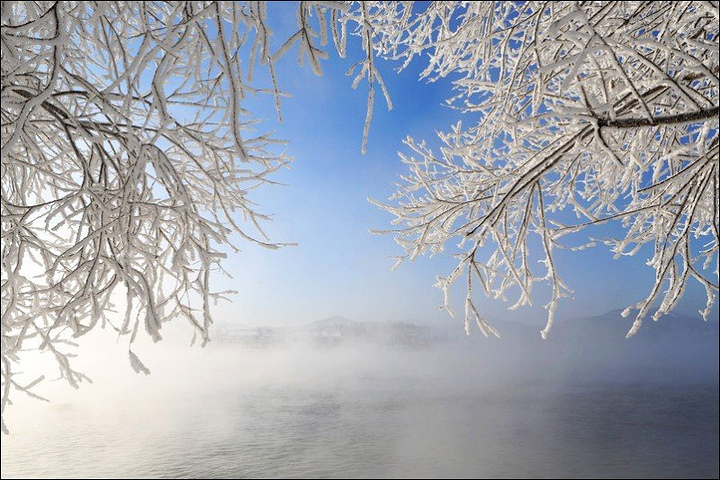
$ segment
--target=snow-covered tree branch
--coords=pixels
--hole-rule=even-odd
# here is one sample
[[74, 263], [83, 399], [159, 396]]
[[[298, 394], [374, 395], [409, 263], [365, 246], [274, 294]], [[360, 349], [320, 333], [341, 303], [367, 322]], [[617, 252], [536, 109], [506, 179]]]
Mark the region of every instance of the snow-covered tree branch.
[[[634, 255], [647, 243], [654, 249], [648, 264], [655, 270], [655, 282], [648, 296], [624, 311], [638, 310], [628, 336], [635, 334], [653, 307], [655, 320], [675, 307], [690, 280], [699, 282], [707, 292], [707, 306], [701, 313], [707, 319], [718, 293], [718, 74], [718, 2], [436, 2], [424, 9], [410, 2], [381, 2], [371, 6], [378, 49], [385, 56], [408, 63], [419, 56], [429, 60], [422, 76], [431, 81], [448, 77], [457, 91], [447, 102], [468, 115], [470, 126], [459, 123], [440, 136], [443, 145], [437, 153], [418, 140], [406, 139], [412, 155], [400, 154], [410, 171], [389, 204], [381, 206], [394, 215], [401, 228], [393, 232], [406, 253], [400, 260], [442, 251], [451, 243], [458, 267], [437, 282], [446, 294], [445, 308], [450, 309], [449, 288], [462, 277], [466, 283], [466, 330], [474, 320], [485, 334], [499, 333], [482, 318], [473, 293], [478, 289], [495, 299], [517, 294], [513, 309], [531, 303], [531, 289], [536, 282], [548, 282], [552, 288], [543, 338], [550, 332], [560, 299], [572, 295], [555, 263], [555, 250], [567, 247], [562, 238], [591, 226], [616, 221], [623, 226], [624, 236], [604, 240], [617, 255]], [[534, 266], [534, 256], [541, 256], [541, 267]], [[593, 245], [590, 240], [576, 250]]]
[[[330, 33], [339, 52], [344, 55], [348, 5], [337, 2], [303, 2], [287, 8], [296, 10], [298, 30], [272, 52], [265, 2], [41, 2], [2, 2], [2, 196], [2, 412], [7, 407], [12, 389], [30, 392], [14, 375], [21, 351], [37, 348], [53, 354], [62, 375], [73, 387], [87, 377], [72, 368], [70, 337], [80, 337], [101, 324], [128, 338], [128, 359], [135, 371], [149, 373], [131, 347], [137, 335], [144, 330], [154, 341], [160, 340], [162, 323], [176, 319], [187, 320], [203, 343], [207, 341], [213, 303], [224, 293], [211, 290], [210, 277], [227, 251], [243, 239], [273, 249], [282, 245], [269, 240], [260, 226], [265, 217], [247, 196], [253, 189], [272, 182], [270, 175], [289, 161], [273, 136], [255, 131], [256, 119], [243, 105], [246, 97], [264, 94], [274, 96], [279, 116], [282, 93], [273, 64], [293, 47], [318, 75]], [[265, 69], [270, 85], [257, 87], [253, 77], [258, 69]], [[372, 78], [372, 67], [362, 71]]]

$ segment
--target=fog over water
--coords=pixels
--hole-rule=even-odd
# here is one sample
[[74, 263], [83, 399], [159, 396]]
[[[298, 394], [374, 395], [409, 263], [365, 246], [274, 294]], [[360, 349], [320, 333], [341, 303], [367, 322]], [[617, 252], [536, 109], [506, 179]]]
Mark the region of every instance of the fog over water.
[[107, 331], [82, 348], [76, 362], [95, 382], [76, 391], [61, 382], [44, 382], [42, 392], [51, 399], [50, 404], [17, 396], [5, 419], [12, 433], [2, 438], [2, 477], [565, 477], [718, 477], [718, 326], [678, 316], [647, 330], [639, 339], [623, 340], [622, 320], [615, 313], [558, 325], [548, 341], [541, 341], [535, 327], [505, 325], [502, 341], [459, 335], [456, 330], [413, 325], [352, 322], [338, 317], [297, 329], [216, 328], [215, 340], [203, 350], [171, 338], [156, 345], [141, 345], [137, 352], [153, 373], [147, 377], [133, 373], [121, 348]]

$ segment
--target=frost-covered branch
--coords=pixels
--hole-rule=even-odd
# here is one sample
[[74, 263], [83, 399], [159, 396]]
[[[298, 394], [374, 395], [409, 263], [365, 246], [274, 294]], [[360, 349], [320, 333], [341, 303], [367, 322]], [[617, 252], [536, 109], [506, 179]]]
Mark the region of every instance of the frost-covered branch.
[[705, 120], [717, 120], [720, 113], [720, 107], [714, 107], [706, 110], [702, 110], [674, 115], [657, 116], [649, 119], [645, 118], [631, 119], [630, 118], [613, 120], [599, 119], [597, 121], [599, 127], [617, 128], [621, 129], [625, 128], [629, 129], [655, 126], [662, 125], [675, 125], [691, 123], [696, 123]]
[[[490, 297], [506, 299], [512, 294], [516, 299], [511, 309], [530, 304], [533, 284], [546, 281], [552, 288], [544, 337], [548, 334], [560, 299], [572, 294], [560, 276], [553, 252], [566, 246], [560, 240], [592, 226], [617, 221], [624, 227], [624, 236], [604, 240], [617, 255], [633, 255], [649, 243], [655, 251], [648, 263], [655, 271], [655, 282], [649, 296], [631, 308], [639, 310], [628, 336], [637, 332], [643, 320], [654, 307], [654, 320], [673, 309], [692, 278], [705, 288], [708, 301], [701, 313], [706, 319], [717, 299], [718, 285], [718, 37], [718, 9], [708, 2], [433, 2], [429, 7], [407, 2], [378, 2], [367, 7], [381, 18], [374, 27], [384, 56], [407, 63], [428, 58], [422, 77], [433, 81], [449, 77], [457, 90], [447, 103], [465, 113], [466, 120], [441, 135], [439, 154], [421, 141], [406, 139], [412, 155], [400, 154], [409, 169], [396, 195], [383, 208], [394, 215], [399, 228], [393, 232], [408, 258], [450, 250], [459, 259], [457, 268], [437, 283], [445, 292], [445, 308], [450, 308], [449, 289], [464, 272], [467, 277], [466, 324], [476, 320], [484, 334], [493, 333], [477, 311], [473, 294], [476, 283]], [[595, 243], [589, 240], [575, 249], [587, 248]]]
[[[203, 344], [208, 340], [212, 304], [225, 295], [210, 288], [211, 273], [221, 270], [221, 261], [240, 239], [274, 249], [283, 245], [269, 240], [261, 225], [268, 217], [258, 211], [249, 196], [253, 189], [272, 182], [271, 175], [289, 161], [270, 134], [256, 131], [257, 122], [244, 99], [261, 94], [273, 95], [279, 116], [282, 92], [273, 64], [296, 45], [300, 63], [306, 58], [318, 74], [330, 31], [340, 54], [344, 56], [346, 23], [352, 21], [350, 5], [343, 2], [305, 2], [283, 7], [296, 14], [299, 30], [272, 52], [266, 2], [73, 2], [2, 2], [1, 180], [2, 250], [2, 412], [9, 403], [11, 390], [29, 391], [32, 386], [15, 381], [20, 352], [35, 348], [54, 355], [62, 377], [75, 387], [86, 377], [72, 368], [69, 338], [83, 336], [98, 326], [109, 327], [126, 340], [131, 365], [137, 372], [149, 372], [131, 348], [136, 336], [143, 331], [155, 341], [162, 339], [162, 324], [177, 319], [188, 322]], [[271, 86], [258, 84], [253, 74], [265, 67]]]

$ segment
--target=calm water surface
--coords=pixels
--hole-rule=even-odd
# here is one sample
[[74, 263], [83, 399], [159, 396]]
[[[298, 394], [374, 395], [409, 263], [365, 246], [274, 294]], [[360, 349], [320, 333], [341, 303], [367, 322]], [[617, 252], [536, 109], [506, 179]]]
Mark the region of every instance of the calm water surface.
[[19, 404], [7, 420], [13, 433], [2, 438], [2, 477], [432, 477], [718, 477], [718, 383], [637, 382], [562, 376], [562, 372], [528, 372], [529, 364], [517, 366], [515, 374], [492, 375], [502, 365], [473, 365], [473, 357], [417, 352], [384, 352], [371, 350], [352, 353], [232, 352], [180, 361], [172, 355], [154, 361], [154, 374], [146, 378], [126, 375], [124, 364], [112, 376], [47, 403], [30, 402]]

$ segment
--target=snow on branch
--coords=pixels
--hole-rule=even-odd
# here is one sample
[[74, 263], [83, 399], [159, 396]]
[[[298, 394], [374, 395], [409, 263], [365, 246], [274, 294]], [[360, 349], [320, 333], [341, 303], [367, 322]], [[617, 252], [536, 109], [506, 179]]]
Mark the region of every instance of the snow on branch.
[[[487, 296], [504, 299], [515, 295], [514, 308], [530, 304], [532, 288], [537, 282], [548, 282], [552, 290], [543, 338], [549, 333], [560, 300], [572, 294], [561, 278], [554, 255], [558, 248], [569, 248], [561, 240], [589, 227], [615, 221], [623, 227], [624, 236], [603, 240], [618, 255], [636, 255], [648, 243], [653, 251], [648, 263], [655, 271], [655, 283], [648, 296], [626, 311], [638, 310], [630, 335], [635, 334], [652, 308], [655, 320], [675, 307], [692, 278], [707, 290], [707, 307], [700, 312], [706, 320], [716, 300], [718, 289], [718, 99], [719, 79], [717, 6], [709, 2], [435, 2], [426, 7], [410, 2], [376, 2], [367, 7], [375, 14], [378, 52], [403, 64], [428, 59], [421, 76], [431, 81], [449, 77], [456, 89], [447, 104], [464, 112], [466, 119], [439, 136], [443, 146], [436, 153], [422, 141], [407, 138], [410, 154], [400, 154], [408, 169], [396, 194], [382, 208], [394, 215], [398, 230], [393, 232], [408, 259], [449, 249], [458, 259], [457, 268], [437, 282], [445, 292], [445, 307], [450, 310], [449, 289], [462, 275], [466, 275], [466, 324], [479, 317], [473, 294], [479, 287]], [[485, 335], [490, 331], [483, 322], [478, 324]], [[578, 250], [594, 245], [587, 240]]]
[[[275, 74], [274, 63], [297, 44], [300, 63], [306, 58], [316, 73], [327, 53], [322, 50], [331, 30], [338, 52], [344, 56], [349, 5], [342, 2], [299, 2], [295, 7], [299, 30], [272, 52], [266, 2], [74, 2], [24, 1], [2, 3], [2, 111], [1, 198], [2, 236], [2, 412], [9, 403], [11, 389], [31, 393], [15, 376], [21, 351], [36, 348], [54, 355], [61, 375], [74, 387], [87, 378], [72, 368], [69, 337], [81, 337], [98, 326], [109, 327], [131, 344], [143, 331], [155, 341], [161, 340], [163, 323], [177, 319], [188, 322], [203, 344], [208, 341], [212, 304], [225, 295], [210, 288], [211, 272], [221, 271], [221, 260], [241, 239], [274, 249], [283, 245], [269, 240], [261, 225], [268, 217], [257, 210], [249, 195], [253, 189], [272, 182], [271, 174], [288, 163], [280, 140], [256, 130], [258, 121], [245, 107], [245, 98], [269, 92], [280, 115], [280, 98], [285, 95]], [[128, 345], [130, 364], [138, 373], [150, 371]], [[253, 74], [265, 67], [272, 87], [257, 84]]]

